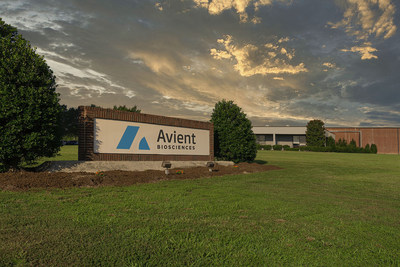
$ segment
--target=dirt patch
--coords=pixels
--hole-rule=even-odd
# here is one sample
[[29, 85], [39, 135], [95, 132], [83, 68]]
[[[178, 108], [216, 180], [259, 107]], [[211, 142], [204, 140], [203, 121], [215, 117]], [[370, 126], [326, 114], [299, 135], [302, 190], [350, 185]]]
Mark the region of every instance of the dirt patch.
[[224, 175], [250, 173], [281, 169], [282, 168], [276, 166], [253, 163], [241, 163], [234, 166], [217, 166], [212, 173], [205, 167], [198, 167], [179, 169], [171, 169], [169, 176], [165, 175], [164, 171], [151, 170], [145, 171], [110, 171], [102, 172], [97, 174], [80, 172], [75, 173], [55, 172], [31, 172], [27, 171], [0, 173], [0, 189], [11, 191], [24, 191], [32, 189], [61, 188], [84, 187], [113, 186], [126, 186], [139, 183], [148, 183], [163, 180], [186, 179], [190, 179], [221, 176]]

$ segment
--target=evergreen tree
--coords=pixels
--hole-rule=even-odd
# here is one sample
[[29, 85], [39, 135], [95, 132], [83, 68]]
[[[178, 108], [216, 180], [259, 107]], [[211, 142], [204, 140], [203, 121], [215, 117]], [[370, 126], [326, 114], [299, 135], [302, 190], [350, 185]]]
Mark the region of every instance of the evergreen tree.
[[370, 146], [369, 144], [366, 144], [365, 149], [366, 154], [367, 153], [371, 153]]
[[220, 159], [238, 162], [250, 162], [255, 159], [257, 151], [256, 142], [256, 138], [252, 130], [252, 126], [251, 121], [247, 118], [245, 113], [235, 104], [231, 101], [222, 100], [216, 104], [211, 117], [211, 121], [214, 125], [214, 146], [215, 156]]
[[376, 144], [371, 144], [371, 145], [370, 149], [371, 153], [377, 154], [378, 150]]
[[307, 123], [306, 138], [307, 146], [310, 146], [321, 147], [325, 146], [325, 131], [324, 122], [320, 120], [312, 120]]
[[356, 141], [353, 139], [352, 139], [349, 144], [350, 147], [357, 147]]

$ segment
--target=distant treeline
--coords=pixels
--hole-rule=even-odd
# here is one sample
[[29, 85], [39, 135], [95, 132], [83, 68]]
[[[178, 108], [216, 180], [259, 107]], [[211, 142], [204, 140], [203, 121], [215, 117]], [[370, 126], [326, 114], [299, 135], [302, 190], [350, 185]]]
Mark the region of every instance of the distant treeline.
[[[78, 138], [78, 124], [79, 112], [78, 108], [74, 108], [74, 107], [69, 108], [65, 105], [62, 105], [62, 117], [61, 124], [63, 128], [63, 140], [66, 141], [77, 140]], [[122, 106], [114, 106], [113, 108], [114, 110], [118, 110], [132, 112], [136, 112], [140, 113], [141, 111], [142, 110], [138, 109], [136, 105], [130, 108], [124, 105]], [[101, 107], [96, 105], [92, 104], [89, 106], [94, 107]]]

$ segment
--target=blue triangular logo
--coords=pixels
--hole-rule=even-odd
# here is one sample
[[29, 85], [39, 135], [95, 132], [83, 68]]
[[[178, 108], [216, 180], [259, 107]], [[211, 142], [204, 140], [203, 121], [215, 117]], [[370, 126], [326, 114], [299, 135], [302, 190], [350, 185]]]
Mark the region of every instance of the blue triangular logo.
[[149, 146], [145, 137], [143, 137], [140, 142], [139, 145], [139, 150], [150, 150]]
[[139, 127], [135, 126], [127, 126], [127, 127], [117, 147], [117, 149], [130, 149], [131, 146], [136, 136], [139, 129]]

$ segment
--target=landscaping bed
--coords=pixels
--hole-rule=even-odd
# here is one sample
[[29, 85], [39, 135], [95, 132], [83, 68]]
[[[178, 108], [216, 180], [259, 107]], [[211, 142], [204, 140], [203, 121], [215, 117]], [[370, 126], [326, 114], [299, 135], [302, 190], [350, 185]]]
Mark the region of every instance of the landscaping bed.
[[126, 186], [139, 183], [149, 183], [162, 180], [183, 179], [190, 179], [220, 176], [224, 175], [250, 173], [281, 169], [280, 167], [269, 165], [254, 163], [240, 163], [233, 166], [217, 166], [211, 173], [207, 167], [198, 167], [179, 169], [171, 169], [169, 175], [166, 175], [164, 171], [153, 170], [141, 171], [111, 171], [92, 173], [78, 172], [74, 173], [58, 172], [43, 172], [25, 171], [0, 173], [0, 189], [12, 191], [23, 191], [33, 189], [56, 188], [86, 187], [109, 186]]

